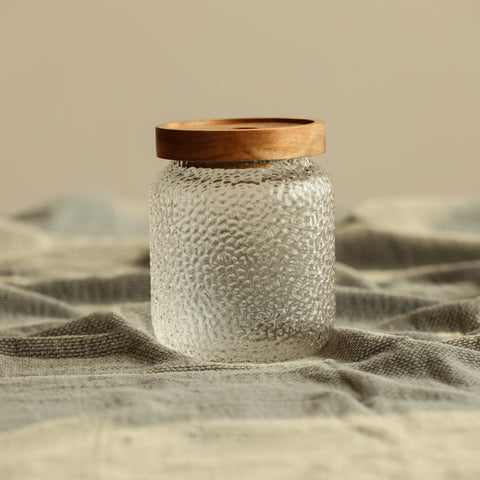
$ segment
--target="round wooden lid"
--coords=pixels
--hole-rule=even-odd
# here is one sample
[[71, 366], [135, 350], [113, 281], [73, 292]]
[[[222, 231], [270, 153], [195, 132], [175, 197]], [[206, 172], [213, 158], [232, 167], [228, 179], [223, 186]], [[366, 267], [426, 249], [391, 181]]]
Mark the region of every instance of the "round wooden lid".
[[167, 123], [156, 127], [156, 145], [157, 157], [174, 160], [215, 162], [271, 160], [317, 155], [325, 152], [325, 125], [323, 121], [303, 118], [247, 118], [243, 119], [221, 119], [190, 121]]

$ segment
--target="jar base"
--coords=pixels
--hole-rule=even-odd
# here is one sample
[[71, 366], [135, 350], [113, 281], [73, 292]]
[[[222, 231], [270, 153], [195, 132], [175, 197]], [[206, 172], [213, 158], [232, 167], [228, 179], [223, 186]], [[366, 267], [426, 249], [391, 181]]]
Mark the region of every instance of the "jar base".
[[161, 344], [175, 351], [191, 357], [196, 360], [206, 362], [235, 363], [271, 363], [295, 360], [315, 355], [323, 348], [330, 338], [332, 330], [332, 326], [325, 326], [318, 336], [310, 341], [302, 341], [297, 338], [292, 338], [273, 340], [269, 340], [250, 342], [243, 340], [228, 340], [218, 341], [213, 345], [209, 346], [205, 345], [181, 345], [177, 343], [174, 345], [164, 339], [158, 338]]

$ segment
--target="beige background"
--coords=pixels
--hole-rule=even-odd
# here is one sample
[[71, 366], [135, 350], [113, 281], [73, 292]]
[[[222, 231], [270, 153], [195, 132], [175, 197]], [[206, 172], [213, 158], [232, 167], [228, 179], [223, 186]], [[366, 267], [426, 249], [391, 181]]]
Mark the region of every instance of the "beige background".
[[325, 119], [327, 126], [328, 153], [321, 158], [335, 181], [338, 205], [350, 206], [365, 198], [384, 195], [477, 193], [479, 180], [480, 50], [480, 1], [470, 0], [349, 0], [255, 0], [229, 1], [95, 0], [0, 0], [1, 101], [0, 130], [0, 211], [12, 212], [70, 192], [94, 190], [138, 200], [144, 206], [151, 177], [165, 162], [154, 157], [154, 124], [170, 121], [203, 118], [246, 116], [310, 116]]

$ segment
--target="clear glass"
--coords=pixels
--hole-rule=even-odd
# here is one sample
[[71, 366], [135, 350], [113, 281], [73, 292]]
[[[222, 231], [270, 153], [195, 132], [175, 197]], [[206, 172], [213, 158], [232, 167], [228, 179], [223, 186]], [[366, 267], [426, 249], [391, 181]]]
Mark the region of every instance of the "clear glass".
[[204, 164], [174, 161], [158, 175], [150, 190], [151, 286], [152, 322], [158, 340], [167, 347], [202, 360], [228, 362], [273, 362], [308, 356], [318, 351], [328, 339], [335, 316], [334, 231], [334, 200], [332, 183], [326, 172], [309, 157], [258, 163]]

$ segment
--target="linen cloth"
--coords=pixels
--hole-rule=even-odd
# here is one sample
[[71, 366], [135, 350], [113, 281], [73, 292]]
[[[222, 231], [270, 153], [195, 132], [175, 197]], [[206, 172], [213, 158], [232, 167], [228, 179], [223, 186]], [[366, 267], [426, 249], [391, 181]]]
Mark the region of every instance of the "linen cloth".
[[158, 344], [151, 328], [147, 223], [143, 213], [100, 196], [74, 196], [0, 221], [0, 478], [193, 478], [480, 478], [480, 199], [467, 198], [411, 198], [371, 201], [339, 216], [336, 228], [337, 282], [337, 321], [330, 342], [313, 357], [272, 364], [200, 363]]

